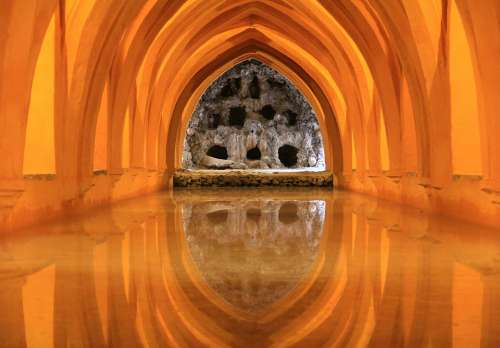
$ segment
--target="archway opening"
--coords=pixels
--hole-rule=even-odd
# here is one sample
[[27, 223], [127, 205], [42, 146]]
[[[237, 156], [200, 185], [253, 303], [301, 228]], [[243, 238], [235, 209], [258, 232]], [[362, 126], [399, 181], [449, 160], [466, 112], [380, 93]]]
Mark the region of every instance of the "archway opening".
[[[259, 170], [263, 169], [284, 170], [291, 168], [317, 171], [325, 169], [325, 159], [322, 136], [318, 120], [312, 106], [304, 96], [288, 79], [272, 68], [254, 59], [250, 59], [234, 66], [211, 84], [200, 99], [189, 123], [186, 132], [182, 163], [185, 169], [215, 169], [219, 170], [232, 169], [244, 170], [249, 169]], [[224, 144], [227, 155], [209, 153], [203, 150]], [[296, 150], [285, 149], [279, 150], [286, 144]], [[210, 157], [227, 160], [216, 163]]]

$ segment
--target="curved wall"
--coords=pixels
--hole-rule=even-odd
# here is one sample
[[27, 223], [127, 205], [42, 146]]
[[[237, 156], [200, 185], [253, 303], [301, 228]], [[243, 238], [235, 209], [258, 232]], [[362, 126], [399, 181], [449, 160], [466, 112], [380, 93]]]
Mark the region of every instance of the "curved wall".
[[[181, 167], [184, 134], [197, 102], [210, 83], [235, 64], [253, 57], [260, 60], [290, 78], [315, 108], [323, 134], [326, 168], [336, 173], [337, 186], [364, 192], [432, 211], [500, 227], [500, 127], [498, 90], [500, 45], [499, 4], [496, 0], [452, 0], [391, 2], [383, 0], [356, 1], [216, 0], [171, 1], [167, 0], [58, 0], [5, 1], [0, 4], [0, 154], [1, 227], [14, 227], [68, 211], [107, 202], [167, 186], [175, 169]], [[53, 73], [42, 67], [53, 64]]]

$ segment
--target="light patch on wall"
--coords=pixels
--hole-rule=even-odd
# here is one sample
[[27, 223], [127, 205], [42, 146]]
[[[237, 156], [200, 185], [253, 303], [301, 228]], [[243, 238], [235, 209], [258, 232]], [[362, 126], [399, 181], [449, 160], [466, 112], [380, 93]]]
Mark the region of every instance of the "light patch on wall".
[[55, 59], [54, 55], [55, 45], [55, 18], [52, 17], [44, 38], [38, 58], [35, 70], [31, 94], [30, 105], [28, 117], [24, 153], [23, 174], [48, 174], [55, 173], [55, 155], [54, 132], [54, 81]]
[[381, 168], [384, 172], [385, 171], [389, 170], [389, 151], [385, 121], [383, 116], [383, 112], [381, 109], [380, 114], [380, 138], [381, 164]]
[[101, 103], [97, 121], [96, 130], [94, 152], [94, 170], [107, 169], [107, 150], [108, 128], [108, 83], [106, 83], [101, 101]]
[[481, 166], [481, 156], [479, 126], [479, 119], [477, 99], [477, 91], [474, 78], [473, 66], [470, 54], [470, 49], [459, 12], [454, 1], [451, 3], [450, 26], [450, 73], [451, 95], [451, 124], [453, 173], [465, 175], [477, 175], [482, 173]]
[[411, 96], [410, 96], [407, 82], [405, 78], [402, 78], [401, 83], [401, 94], [400, 101], [401, 105], [402, 127], [402, 141], [403, 145], [402, 152], [402, 162], [404, 170], [410, 172], [417, 172], [418, 168], [417, 147], [417, 139], [415, 125], [415, 121]]
[[125, 168], [129, 168], [130, 166], [130, 112], [128, 108], [125, 117], [123, 130], [122, 137], [122, 167]]
[[355, 142], [354, 137], [354, 133], [352, 132], [351, 138], [351, 142], [352, 152], [351, 150], [352, 158], [352, 169], [355, 170], [357, 169], [357, 156]]

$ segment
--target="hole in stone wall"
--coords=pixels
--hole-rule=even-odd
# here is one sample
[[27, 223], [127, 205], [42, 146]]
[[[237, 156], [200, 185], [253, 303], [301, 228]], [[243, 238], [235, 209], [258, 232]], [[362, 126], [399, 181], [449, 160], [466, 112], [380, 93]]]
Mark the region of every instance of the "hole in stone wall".
[[247, 155], [247, 159], [250, 160], [260, 160], [261, 158], [261, 152], [258, 147], [251, 148], [253, 149], [248, 150]]
[[221, 117], [220, 114], [212, 114], [208, 116], [208, 121], [207, 123], [208, 129], [217, 129], [218, 125], [219, 127]]
[[226, 222], [228, 217], [228, 211], [226, 210], [219, 210], [207, 214], [207, 217], [209, 221], [212, 225], [217, 225], [222, 224]]
[[236, 95], [240, 89], [241, 85], [241, 78], [230, 78], [226, 83], [222, 89], [220, 93], [221, 97], [227, 98]]
[[207, 155], [214, 158], [226, 160], [228, 159], [228, 155], [226, 147], [221, 146], [217, 145], [213, 145], [207, 152]]
[[246, 116], [246, 112], [244, 107], [232, 107], [231, 109], [230, 107], [229, 124], [230, 126], [243, 127], [244, 125], [245, 120]]
[[275, 88], [281, 88], [285, 86], [285, 84], [284, 82], [280, 82], [272, 78], [268, 78], [267, 81], [267, 82], [272, 89]]
[[298, 208], [296, 203], [290, 202], [286, 202], [280, 207], [279, 214], [279, 220], [284, 224], [292, 224], [298, 221], [299, 220], [298, 213]]
[[222, 89], [220, 94], [221, 96], [222, 97], [227, 98], [233, 96], [234, 94], [231, 87], [229, 81]]
[[298, 158], [297, 159], [298, 150], [296, 147], [289, 145], [284, 145], [279, 148], [278, 152], [279, 158], [282, 164], [287, 167], [292, 167], [297, 164]]
[[239, 91], [241, 87], [241, 78], [234, 78], [230, 80], [231, 87], [236, 95]]
[[263, 117], [269, 120], [273, 120], [274, 116], [275, 116], [276, 112], [272, 106], [268, 104], [261, 109], [261, 113]]
[[290, 110], [287, 110], [285, 114], [287, 118], [288, 124], [289, 126], [293, 126], [296, 125], [297, 121], [297, 118], [298, 114]]
[[259, 81], [257, 77], [258, 76], [254, 76], [252, 81], [249, 87], [249, 90], [251, 98], [255, 99], [259, 99], [260, 95], [260, 90]]
[[252, 208], [248, 209], [246, 214], [247, 218], [256, 222], [258, 222], [261, 216], [261, 212], [260, 209], [255, 208]]

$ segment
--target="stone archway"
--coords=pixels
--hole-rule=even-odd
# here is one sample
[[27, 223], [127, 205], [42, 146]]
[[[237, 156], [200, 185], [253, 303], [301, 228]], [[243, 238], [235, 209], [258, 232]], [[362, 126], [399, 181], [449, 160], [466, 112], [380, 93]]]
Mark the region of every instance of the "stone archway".
[[[325, 168], [325, 159], [323, 141], [317, 117], [311, 105], [298, 89], [285, 77], [265, 64], [255, 59], [250, 59], [236, 65], [213, 82], [200, 99], [187, 128], [182, 163], [185, 169], [285, 169], [292, 168], [321, 170]], [[213, 157], [207, 152], [215, 146], [227, 148], [228, 158]], [[282, 149], [295, 148], [294, 160], [281, 161], [280, 151]]]

